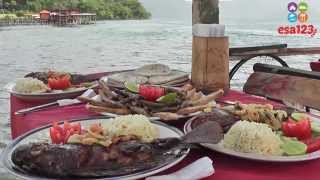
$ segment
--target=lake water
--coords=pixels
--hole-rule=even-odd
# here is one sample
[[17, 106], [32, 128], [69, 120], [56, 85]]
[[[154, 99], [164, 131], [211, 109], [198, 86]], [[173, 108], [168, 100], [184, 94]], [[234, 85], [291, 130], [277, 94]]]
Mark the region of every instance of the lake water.
[[[191, 26], [188, 22], [171, 21], [148, 20], [144, 21], [100, 21], [95, 25], [81, 26], [69, 28], [61, 28], [49, 26], [30, 26], [0, 27], [0, 87], [5, 86], [7, 83], [32, 71], [40, 71], [53, 70], [73, 72], [87, 73], [135, 68], [148, 63], [163, 63], [175, 68], [190, 72], [191, 68], [191, 44], [192, 38]], [[291, 47], [299, 47], [320, 46], [320, 40], [319, 36], [311, 38], [303, 37], [289, 37], [277, 36], [276, 31], [278, 24], [267, 23], [243, 24], [242, 25], [230, 23], [227, 26], [227, 33], [230, 38], [230, 43], [232, 47], [241, 46], [251, 46], [271, 44], [287, 43]], [[9, 105], [8, 94], [2, 87], [0, 93], [0, 151], [10, 140]], [[320, 58], [320, 56], [311, 55], [313, 56], [298, 56], [284, 58], [290, 66], [305, 69], [309, 69], [309, 62]], [[252, 67], [249, 63], [246, 67], [242, 68], [233, 81], [231, 86], [239, 88], [251, 72]], [[0, 177], [13, 178], [0, 168]], [[230, 63], [231, 68], [235, 63]], [[260, 61], [257, 59], [252, 63]], [[261, 62], [266, 62], [265, 58]]]

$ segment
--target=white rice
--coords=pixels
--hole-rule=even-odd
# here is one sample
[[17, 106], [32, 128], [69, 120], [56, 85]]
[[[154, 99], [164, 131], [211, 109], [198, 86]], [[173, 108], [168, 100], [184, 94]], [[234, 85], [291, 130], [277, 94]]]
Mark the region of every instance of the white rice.
[[236, 151], [248, 153], [254, 153], [268, 155], [279, 155], [282, 153], [281, 148], [281, 141], [279, 136], [274, 133], [270, 127], [266, 124], [244, 121], [239, 121], [233, 125], [225, 136], [223, 141], [224, 147], [235, 150]]
[[48, 86], [41, 81], [37, 79], [33, 78], [21, 78], [16, 81], [16, 86], [15, 84], [14, 90], [19, 93], [29, 93], [27, 94], [36, 93], [41, 93], [45, 92], [49, 90]]
[[107, 133], [111, 133], [112, 136], [121, 136], [132, 135], [136, 136], [141, 140], [147, 142], [153, 141], [154, 139], [158, 138], [159, 134], [158, 130], [155, 126], [155, 125], [151, 123], [147, 117], [143, 115], [128, 115], [124, 116], [119, 116], [108, 122], [103, 124], [103, 128], [105, 129]]

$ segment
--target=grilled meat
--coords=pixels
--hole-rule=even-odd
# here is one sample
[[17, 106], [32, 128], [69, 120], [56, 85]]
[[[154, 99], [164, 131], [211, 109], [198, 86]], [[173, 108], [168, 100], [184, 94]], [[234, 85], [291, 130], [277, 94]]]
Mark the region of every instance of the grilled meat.
[[227, 132], [235, 122], [239, 120], [239, 118], [238, 118], [232, 114], [224, 110], [218, 109], [216, 108], [211, 111], [213, 112], [203, 113], [202, 113], [192, 118], [194, 119], [192, 125], [191, 125], [193, 129], [196, 127], [209, 121], [214, 121], [218, 123], [220, 125], [224, 132]]
[[[116, 176], [128, 174], [147, 169], [153, 168], [162, 163], [168, 163], [173, 161], [178, 156], [182, 155], [186, 145], [181, 146], [180, 140], [176, 138], [170, 138], [168, 139], [159, 139], [151, 143], [144, 143], [137, 141], [133, 141], [121, 142], [108, 148], [96, 145], [92, 146], [79, 145], [75, 144], [59, 145], [43, 143], [29, 144], [18, 147], [12, 154], [12, 161], [19, 169], [27, 172], [50, 177], [57, 177], [61, 178], [66, 177], [89, 177], [112, 176]], [[176, 154], [176, 150], [181, 153]]]
[[50, 77], [54, 75], [58, 75], [69, 74], [71, 77], [71, 83], [74, 84], [79, 84], [85, 82], [87, 82], [86, 77], [84, 75], [76, 74], [63, 73], [55, 72], [32, 72], [24, 76], [26, 77], [30, 77], [35, 78], [39, 80], [40, 80], [46, 84], [48, 83], [49, 76]]

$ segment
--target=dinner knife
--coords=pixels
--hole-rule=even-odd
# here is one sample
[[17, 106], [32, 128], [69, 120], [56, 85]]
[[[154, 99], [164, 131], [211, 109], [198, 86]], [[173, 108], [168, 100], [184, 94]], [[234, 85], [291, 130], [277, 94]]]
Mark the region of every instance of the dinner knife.
[[[49, 103], [37, 106], [29, 108], [22, 109], [16, 112], [15, 111], [15, 115], [19, 115], [26, 114], [30, 112], [33, 112], [42, 110], [50, 107], [57, 106], [65, 106], [69, 105], [78, 104], [82, 103], [82, 102], [76, 99], [61, 99], [63, 100], [58, 100], [54, 102]], [[96, 96], [96, 94], [93, 89], [88, 89], [88, 90], [84, 92], [81, 96], [91, 98]]]
[[19, 115], [26, 114], [30, 112], [33, 112], [40, 111], [47, 108], [55, 106], [63, 106], [75, 104], [81, 103], [81, 102], [75, 99], [65, 99], [61, 100], [58, 100], [54, 102], [41, 105], [29, 108], [27, 108], [20, 110], [16, 112], [15, 111], [15, 115]]

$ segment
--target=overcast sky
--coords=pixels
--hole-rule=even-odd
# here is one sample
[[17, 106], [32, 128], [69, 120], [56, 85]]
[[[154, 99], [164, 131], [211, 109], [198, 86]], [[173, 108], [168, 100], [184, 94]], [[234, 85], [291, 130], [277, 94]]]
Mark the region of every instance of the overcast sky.
[[[221, 0], [220, 5], [220, 19], [223, 21], [249, 21], [247, 22], [261, 20], [268, 22], [276, 21], [279, 22], [287, 22], [287, 4], [292, 1], [301, 2], [298, 0]], [[155, 18], [159, 18], [163, 17], [167, 18], [178, 19], [182, 18], [187, 19], [191, 19], [191, 0], [141, 0], [146, 6], [153, 14]], [[308, 13], [310, 17], [310, 22], [319, 24], [320, 20], [320, 0], [305, 0], [309, 5], [310, 9]]]

